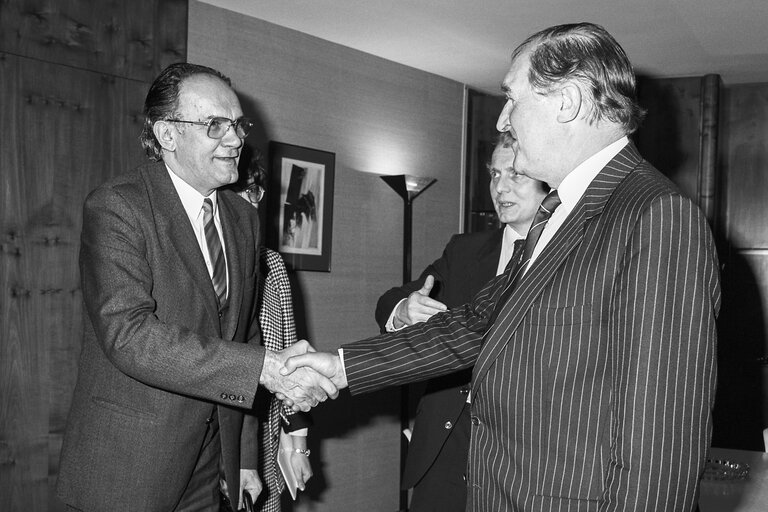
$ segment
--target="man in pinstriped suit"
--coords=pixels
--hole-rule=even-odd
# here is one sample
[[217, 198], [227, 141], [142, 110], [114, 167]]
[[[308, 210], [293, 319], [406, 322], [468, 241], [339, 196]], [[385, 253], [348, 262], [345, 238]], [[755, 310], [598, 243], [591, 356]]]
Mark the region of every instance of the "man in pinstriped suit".
[[500, 307], [494, 322], [488, 320], [507, 278], [495, 278], [469, 304], [436, 315], [428, 321], [397, 332], [342, 346], [339, 356], [324, 353], [290, 359], [286, 370], [309, 364], [357, 394], [474, 366], [471, 391], [471, 432], [468, 511], [688, 511], [696, 509], [699, 487], [711, 436], [711, 417], [716, 377], [716, 316], [721, 306], [717, 258], [709, 226], [700, 210], [642, 157], [627, 137], [637, 126], [643, 114], [636, 102], [634, 72], [621, 46], [601, 27], [586, 23], [551, 27], [531, 36], [515, 50], [503, 87], [507, 100], [496, 127], [513, 135], [517, 142], [516, 171], [547, 182], [563, 201], [547, 223], [521, 279]]
[[[383, 332], [390, 332], [427, 319], [438, 312], [466, 303], [493, 277], [504, 272], [507, 264], [514, 256], [517, 245], [522, 243], [548, 187], [543, 183], [518, 174], [513, 167], [515, 155], [512, 136], [505, 132], [500, 135], [488, 166], [490, 196], [502, 228], [453, 236], [439, 259], [428, 266], [416, 281], [388, 290], [377, 302], [376, 318]], [[465, 481], [471, 427], [467, 395], [471, 378], [471, 368], [430, 380], [418, 404], [402, 478], [402, 489], [413, 488], [409, 506], [411, 512], [447, 512], [464, 510], [467, 495]]]

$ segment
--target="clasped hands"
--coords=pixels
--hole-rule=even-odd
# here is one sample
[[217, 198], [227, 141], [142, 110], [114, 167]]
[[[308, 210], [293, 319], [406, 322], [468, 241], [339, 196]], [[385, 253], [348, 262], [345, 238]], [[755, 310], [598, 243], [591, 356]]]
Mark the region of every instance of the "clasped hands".
[[297, 411], [307, 411], [329, 398], [336, 399], [339, 389], [348, 386], [338, 354], [316, 352], [306, 340], [302, 340], [281, 351], [266, 351], [264, 363], [260, 378], [260, 384], [265, 387], [286, 405]]
[[[336, 399], [339, 390], [347, 387], [347, 379], [340, 356], [336, 354], [315, 351], [305, 339], [279, 352], [267, 352], [262, 376], [263, 384], [287, 405], [296, 410], [306, 411], [329, 398]], [[421, 289], [411, 294], [406, 301], [401, 302], [397, 309], [394, 322], [396, 327], [418, 323], [426, 320], [435, 314], [448, 309], [444, 304], [429, 297], [435, 278], [429, 275]], [[277, 369], [278, 376], [273, 372]]]

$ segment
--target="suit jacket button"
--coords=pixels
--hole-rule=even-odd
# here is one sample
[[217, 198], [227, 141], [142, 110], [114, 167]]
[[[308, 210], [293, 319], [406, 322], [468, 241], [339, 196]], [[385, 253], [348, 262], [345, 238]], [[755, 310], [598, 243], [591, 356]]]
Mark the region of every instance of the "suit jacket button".
[[228, 397], [229, 396], [225, 393], [221, 393], [220, 397], [224, 400], [226, 400]]
[[229, 394], [229, 398], [231, 401], [235, 401], [237, 397], [233, 394], [231, 394], [230, 396]]
[[205, 420], [206, 425], [207, 424], [211, 424], [213, 421], [213, 417], [210, 417]]
[[243, 396], [241, 395], [237, 397], [237, 401], [240, 403], [243, 403], [245, 400]]
[[480, 420], [477, 416], [473, 416], [472, 415], [471, 420], [472, 425], [477, 426], [480, 424]]
[[445, 421], [444, 428], [447, 429], [451, 429], [453, 425], [451, 421], [447, 421], [446, 423]]
[[223, 315], [221, 311], [218, 312], [218, 317], [221, 319]]

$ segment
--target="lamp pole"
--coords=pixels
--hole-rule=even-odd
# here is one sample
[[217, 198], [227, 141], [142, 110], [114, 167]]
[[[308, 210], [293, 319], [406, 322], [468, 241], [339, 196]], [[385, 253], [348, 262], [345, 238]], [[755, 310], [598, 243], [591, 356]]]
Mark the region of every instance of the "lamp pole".
[[[415, 199], [437, 180], [433, 178], [418, 177], [407, 175], [394, 175], [380, 177], [404, 199], [403, 249], [403, 284], [409, 283], [412, 278], [412, 204]], [[410, 409], [408, 386], [404, 384], [401, 388], [400, 407], [400, 428], [402, 432], [410, 428], [409, 408]], [[400, 478], [401, 484], [407, 452], [408, 442], [403, 433], [400, 438]], [[408, 506], [407, 501], [408, 497], [407, 490], [403, 490], [401, 485], [399, 510], [405, 512]]]

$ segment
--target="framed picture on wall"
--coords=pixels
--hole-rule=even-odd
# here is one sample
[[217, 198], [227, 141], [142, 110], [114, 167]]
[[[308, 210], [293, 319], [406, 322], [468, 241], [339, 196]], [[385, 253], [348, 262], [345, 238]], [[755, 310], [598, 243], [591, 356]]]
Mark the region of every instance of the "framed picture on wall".
[[269, 148], [270, 171], [269, 204], [268, 216], [270, 225], [267, 234], [267, 243], [271, 248], [280, 252], [287, 266], [295, 270], [331, 272], [331, 255], [335, 158], [334, 153], [272, 141]]

